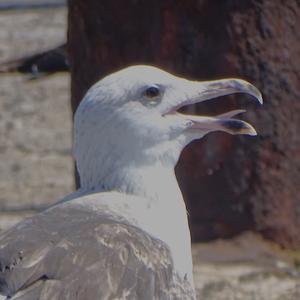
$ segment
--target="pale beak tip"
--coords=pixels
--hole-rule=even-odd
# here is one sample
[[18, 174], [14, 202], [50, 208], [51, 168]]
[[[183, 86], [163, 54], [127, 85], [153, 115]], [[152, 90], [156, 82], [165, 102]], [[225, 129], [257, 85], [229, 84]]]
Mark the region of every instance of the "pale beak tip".
[[220, 119], [219, 121], [224, 131], [226, 131], [229, 133], [236, 135], [246, 135], [255, 136], [258, 134], [257, 133], [253, 126], [246, 122], [241, 120], [233, 119]]
[[242, 131], [238, 134], [242, 134], [252, 136], [257, 136], [257, 133], [254, 127], [248, 123], [245, 122], [247, 125], [248, 126], [241, 130]]
[[253, 136], [257, 136], [257, 134], [256, 130], [252, 127], [251, 129], [249, 128], [250, 129], [246, 132], [244, 133], [247, 135]]
[[248, 88], [248, 89], [250, 92], [250, 94], [256, 98], [260, 104], [263, 104], [263, 99], [262, 94], [258, 88], [257, 88], [253, 85], [247, 82]]
[[263, 99], [262, 94], [259, 89], [247, 81], [243, 80], [235, 80], [233, 86], [235, 86], [236, 90], [240, 92], [244, 92], [249, 94], [253, 96], [260, 104], [263, 104]]
[[230, 132], [233, 134], [238, 135], [242, 135], [257, 136], [257, 133], [255, 129], [251, 126], [252, 127], [248, 126], [250, 127], [241, 130], [237, 132]]
[[260, 91], [258, 91], [259, 93], [258, 92], [258, 97], [257, 98], [260, 104], [262, 105], [263, 103], [263, 99], [262, 95]]

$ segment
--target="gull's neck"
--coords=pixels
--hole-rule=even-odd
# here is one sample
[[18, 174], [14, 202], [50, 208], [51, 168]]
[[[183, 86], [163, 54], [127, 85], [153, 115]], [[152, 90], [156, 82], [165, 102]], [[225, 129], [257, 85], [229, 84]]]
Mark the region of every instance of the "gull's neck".
[[[83, 178], [81, 190], [85, 193], [115, 191], [139, 197], [145, 201], [150, 209], [156, 209], [160, 211], [164, 214], [171, 214], [171, 218], [176, 213], [180, 214], [180, 219], [186, 220], [186, 207], [175, 175], [174, 168], [164, 165], [158, 161], [153, 163], [152, 165], [142, 165], [138, 166], [134, 163], [122, 166], [120, 164], [115, 169], [105, 170], [106, 165], [105, 163], [101, 163], [98, 168], [98, 172], [94, 169], [97, 168], [97, 163], [95, 160], [89, 168], [89, 174], [98, 175], [94, 177]], [[179, 216], [177, 214], [174, 219]]]
[[[169, 201], [173, 202], [175, 199], [182, 200], [181, 192], [178, 186], [176, 178], [173, 169], [165, 167], [158, 163], [151, 165], [137, 166], [134, 164], [116, 168], [115, 170], [111, 169], [107, 172], [103, 172], [103, 164], [99, 169], [98, 175], [93, 178], [89, 177], [87, 181], [83, 180], [82, 185], [83, 189], [87, 190], [108, 191], [112, 191], [112, 190], [128, 194], [131, 194], [145, 198], [152, 202], [156, 203], [162, 201], [164, 202]], [[94, 171], [93, 174], [98, 173]], [[90, 168], [96, 167], [94, 166]]]
[[[143, 212], [139, 211], [130, 201], [128, 197], [124, 198], [125, 205], [133, 208], [129, 212], [129, 218], [135, 218], [136, 224], [156, 238], [160, 239], [168, 245], [172, 254], [175, 269], [179, 275], [183, 278], [187, 277], [192, 284], [193, 282], [190, 234], [187, 217], [186, 207], [174, 173], [174, 169], [170, 166], [164, 166], [159, 160], [151, 164], [138, 166], [134, 163], [128, 165], [114, 162], [115, 168], [105, 169], [111, 164], [104, 162], [98, 164], [95, 160], [89, 167], [89, 176], [86, 178], [82, 177], [82, 181], [83, 185], [82, 189], [84, 193], [99, 192], [115, 191], [139, 197], [144, 204]], [[91, 177], [91, 174], [97, 175], [97, 177]]]

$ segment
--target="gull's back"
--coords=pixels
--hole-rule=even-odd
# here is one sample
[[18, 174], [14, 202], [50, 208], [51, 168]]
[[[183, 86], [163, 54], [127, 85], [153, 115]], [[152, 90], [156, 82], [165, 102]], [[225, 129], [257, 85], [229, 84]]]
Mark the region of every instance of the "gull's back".
[[[126, 216], [126, 212], [120, 215], [106, 205], [102, 206], [99, 202], [105, 202], [105, 194], [99, 193], [89, 197], [81, 198], [57, 205], [20, 223], [0, 236], [0, 292], [12, 299], [28, 300], [37, 299], [72, 299], [76, 300], [111, 299], [194, 299], [192, 288], [187, 280], [181, 280], [174, 272], [171, 255], [165, 243], [153, 237], [138, 227]], [[124, 197], [115, 193], [113, 198]], [[114, 199], [118, 202], [122, 199]]]

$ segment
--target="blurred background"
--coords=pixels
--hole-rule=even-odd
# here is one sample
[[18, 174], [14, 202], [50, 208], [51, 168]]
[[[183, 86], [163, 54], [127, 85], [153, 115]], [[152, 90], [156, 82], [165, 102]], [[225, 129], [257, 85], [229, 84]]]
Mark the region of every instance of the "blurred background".
[[[0, 79], [0, 208], [0, 228], [3, 229], [18, 219], [18, 215], [29, 210], [34, 210], [40, 205], [52, 203], [73, 190], [73, 168], [71, 156], [71, 113], [69, 101], [69, 73], [63, 73], [36, 80], [32, 79], [31, 73], [23, 74], [16, 72], [4, 72], [9, 70], [8, 66], [3, 64]], [[6, 62], [51, 48], [66, 40], [66, 19], [67, 11], [66, 6], [60, 7], [35, 7], [31, 4], [42, 4], [43, 1], [23, 1], [0, 1], [0, 62]], [[46, 5], [52, 2], [44, 1]]]
[[[292, 0], [280, 7], [280, 1], [214, 1], [159, 2], [135, 1], [69, 1], [70, 15], [68, 21], [67, 0], [0, 0], [0, 230], [7, 229], [21, 219], [38, 211], [61, 198], [75, 189], [73, 163], [71, 154], [72, 136], [72, 113], [88, 87], [101, 77], [121, 67], [135, 63], [150, 63], [190, 78], [211, 79], [233, 76], [247, 79], [263, 91], [265, 107], [257, 107], [248, 97], [227, 97], [224, 102], [195, 107], [196, 111], [214, 114], [240, 106], [249, 110], [245, 117], [258, 129], [258, 138], [236, 137], [215, 133], [192, 145], [184, 152], [176, 169], [177, 176], [189, 207], [193, 239], [194, 271], [199, 299], [214, 300], [300, 300], [300, 236], [299, 232], [300, 196], [299, 142], [297, 138], [300, 118], [297, 85], [299, 81], [300, 40], [297, 31], [300, 3]], [[65, 46], [69, 21], [69, 51]], [[72, 81], [67, 70], [70, 62]]]

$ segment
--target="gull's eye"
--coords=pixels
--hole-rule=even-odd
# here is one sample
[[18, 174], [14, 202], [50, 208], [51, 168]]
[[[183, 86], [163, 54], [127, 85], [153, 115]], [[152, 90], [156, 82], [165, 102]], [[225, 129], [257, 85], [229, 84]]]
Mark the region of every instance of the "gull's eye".
[[149, 98], [154, 98], [158, 96], [159, 96], [160, 92], [160, 90], [158, 86], [152, 86], [148, 87], [145, 91], [145, 96], [147, 96]]

